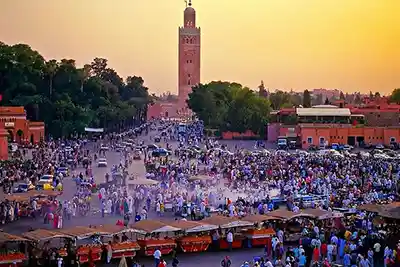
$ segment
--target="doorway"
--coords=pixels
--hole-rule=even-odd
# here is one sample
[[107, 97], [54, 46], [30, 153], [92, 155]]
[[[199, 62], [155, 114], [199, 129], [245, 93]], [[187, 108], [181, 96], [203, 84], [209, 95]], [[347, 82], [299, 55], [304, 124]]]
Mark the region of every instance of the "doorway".
[[356, 141], [359, 146], [363, 146], [365, 144], [365, 140], [364, 136], [357, 136], [356, 139]]
[[12, 131], [10, 130], [6, 131], [8, 132], [8, 143], [13, 143], [14, 141], [14, 135]]
[[319, 145], [321, 148], [325, 148], [325, 144], [326, 142], [324, 137], [320, 137], [319, 140]]
[[354, 136], [348, 136], [347, 143], [348, 145], [355, 146], [356, 141], [356, 137]]

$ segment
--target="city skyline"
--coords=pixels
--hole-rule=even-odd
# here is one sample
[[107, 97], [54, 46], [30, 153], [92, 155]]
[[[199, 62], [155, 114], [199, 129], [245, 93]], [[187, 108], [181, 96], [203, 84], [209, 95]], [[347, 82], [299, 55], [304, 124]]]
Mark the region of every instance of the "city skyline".
[[[298, 91], [317, 88], [338, 89], [347, 92], [360, 91], [367, 94], [370, 90], [387, 94], [400, 85], [400, 67], [397, 63], [400, 58], [400, 51], [397, 47], [400, 34], [400, 3], [394, 0], [380, 1], [369, 0], [337, 1], [323, 1], [311, 0], [300, 2], [288, 0], [280, 2], [248, 0], [244, 6], [242, 1], [232, 0], [228, 1], [194, 0], [193, 5], [197, 12], [197, 19], [202, 31], [201, 82], [205, 83], [214, 80], [235, 81], [255, 89], [263, 79], [266, 87]], [[178, 88], [178, 54], [177, 29], [183, 22], [184, 1], [177, 0], [165, 1], [135, 1], [129, 2], [118, 0], [112, 2], [104, 0], [80, 2], [76, 1], [64, 2], [44, 0], [40, 2], [28, 2], [18, 0], [3, 3], [0, 11], [1, 41], [9, 44], [26, 43], [49, 59], [75, 58], [78, 66], [89, 62], [95, 57], [108, 58], [110, 66], [124, 77], [134, 74], [142, 76], [150, 90], [158, 94], [167, 91], [177, 94]]]

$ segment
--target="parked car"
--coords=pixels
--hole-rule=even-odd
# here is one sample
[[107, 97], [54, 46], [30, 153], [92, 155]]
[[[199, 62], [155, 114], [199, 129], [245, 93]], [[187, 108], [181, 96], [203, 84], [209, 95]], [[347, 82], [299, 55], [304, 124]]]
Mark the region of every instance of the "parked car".
[[21, 193], [29, 191], [35, 189], [35, 186], [30, 182], [28, 183], [20, 183], [15, 186], [13, 190], [14, 193]]
[[69, 168], [67, 167], [58, 167], [56, 170], [56, 175], [59, 176], [57, 175], [61, 173], [64, 177], [68, 177], [70, 173], [69, 170]]

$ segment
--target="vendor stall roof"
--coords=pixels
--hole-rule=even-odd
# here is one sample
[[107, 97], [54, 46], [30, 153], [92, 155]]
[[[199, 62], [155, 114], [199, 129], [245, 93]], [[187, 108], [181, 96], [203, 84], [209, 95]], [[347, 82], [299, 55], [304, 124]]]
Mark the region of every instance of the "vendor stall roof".
[[329, 212], [327, 210], [315, 209], [307, 209], [303, 210], [299, 213], [296, 214], [292, 216], [292, 218], [299, 217], [309, 217], [317, 219], [318, 218], [327, 215]]
[[94, 235], [105, 235], [109, 234], [108, 232], [104, 232], [99, 229], [95, 228], [86, 227], [82, 226], [78, 226], [67, 229], [57, 230], [57, 232], [65, 234], [78, 239], [83, 239], [88, 238]]
[[53, 191], [44, 191], [32, 190], [27, 192], [10, 195], [5, 196], [5, 199], [11, 201], [17, 201], [19, 202], [28, 201], [31, 199], [29, 198], [38, 197], [55, 197], [61, 194], [59, 193], [61, 192]]
[[204, 220], [200, 221], [203, 223], [205, 223], [213, 225], [217, 225], [222, 228], [228, 228], [237, 227], [248, 226], [253, 225], [253, 222], [251, 222], [239, 219], [239, 218], [232, 217], [220, 216], [216, 215], [218, 216], [213, 216]]
[[189, 233], [190, 232], [198, 232], [214, 230], [219, 228], [219, 226], [205, 223], [202, 222], [204, 221], [193, 221], [179, 220], [175, 220], [177, 221], [168, 222], [164, 222], [173, 227], [175, 227], [184, 230]]
[[269, 216], [272, 216], [280, 219], [285, 220], [291, 219], [293, 215], [297, 215], [294, 212], [282, 209], [277, 209], [279, 210], [275, 210], [268, 213]]
[[150, 220], [142, 220], [132, 225], [132, 228], [135, 229], [139, 230], [145, 233], [154, 233], [169, 232], [173, 232], [181, 230], [180, 228], [175, 228], [177, 227], [170, 226], [160, 221]]
[[266, 215], [256, 214], [252, 214], [254, 215], [245, 216], [247, 217], [242, 218], [243, 220], [251, 222], [256, 223], [262, 222], [270, 220], [279, 220], [280, 218], [272, 216]]
[[55, 232], [43, 229], [38, 229], [33, 231], [27, 232], [22, 234], [22, 236], [30, 240], [35, 241], [44, 241], [55, 238], [71, 238], [71, 236], [60, 232]]
[[[131, 232], [140, 232], [136, 230], [131, 228], [127, 228], [122, 226], [116, 225], [99, 225], [101, 226], [91, 227], [94, 228], [97, 232], [102, 233], [104, 234], [102, 235], [113, 235]], [[109, 233], [107, 234], [104, 233]]]
[[28, 239], [15, 235], [9, 234], [4, 232], [0, 232], [0, 243], [13, 242], [19, 242], [28, 241]]

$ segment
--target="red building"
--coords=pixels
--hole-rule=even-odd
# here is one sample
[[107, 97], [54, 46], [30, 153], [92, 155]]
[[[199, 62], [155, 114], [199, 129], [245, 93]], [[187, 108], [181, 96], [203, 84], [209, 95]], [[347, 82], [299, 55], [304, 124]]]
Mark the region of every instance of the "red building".
[[394, 103], [390, 103], [388, 97], [382, 97], [371, 99], [367, 97], [363, 99], [363, 104], [356, 106], [351, 106], [347, 105], [346, 107], [349, 107], [352, 113], [364, 115], [366, 125], [371, 126], [376, 126], [385, 127], [400, 126], [400, 105]]
[[[345, 108], [329, 105], [320, 105], [309, 108], [286, 109], [272, 113], [271, 123], [268, 126], [268, 141], [272, 142], [276, 142], [278, 138], [282, 136], [295, 141], [303, 148], [307, 148], [312, 145], [315, 146], [322, 146], [331, 145], [332, 143], [345, 144], [356, 146], [363, 144], [369, 144], [373, 145], [382, 144], [387, 145], [400, 142], [400, 125], [395, 125], [385, 126], [371, 125], [366, 122], [365, 115], [361, 113], [356, 109]], [[383, 114], [386, 110], [382, 113], [379, 113], [379, 109], [375, 111], [376, 114]], [[399, 116], [398, 109], [395, 114]]]
[[0, 127], [7, 131], [9, 141], [19, 143], [33, 143], [31, 144], [39, 143], [45, 136], [45, 127], [43, 122], [32, 122], [26, 119], [26, 112], [24, 107], [11, 107], [5, 106], [0, 108]]

